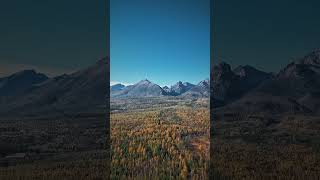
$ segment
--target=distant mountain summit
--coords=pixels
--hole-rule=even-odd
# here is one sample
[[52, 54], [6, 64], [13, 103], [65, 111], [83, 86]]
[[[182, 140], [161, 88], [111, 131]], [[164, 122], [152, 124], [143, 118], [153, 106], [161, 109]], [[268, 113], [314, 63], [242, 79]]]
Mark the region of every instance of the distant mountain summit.
[[195, 86], [195, 85], [192, 84], [187, 82], [182, 83], [181, 81], [180, 81], [175, 84], [176, 85], [171, 86], [170, 90], [170, 94], [176, 96], [180, 95], [186, 92]]
[[110, 88], [111, 91], [113, 92], [123, 90], [125, 87], [125, 85], [121, 84], [114, 84], [116, 85], [112, 85]]
[[171, 92], [170, 88], [167, 86], [162, 87], [162, 89], [168, 94], [172, 93]]
[[143, 80], [142, 80], [134, 85], [128, 86], [119, 91], [115, 92], [110, 95], [113, 97], [119, 97], [117, 98], [126, 97], [148, 97], [161, 96], [166, 94], [166, 92], [158, 85], [153, 83], [147, 79]]
[[3, 78], [0, 78], [0, 96], [11, 96], [19, 94], [24, 92], [28, 90], [34, 86], [47, 80], [49, 80], [47, 76], [41, 73], [38, 73], [34, 70], [24, 70]]
[[174, 85], [171, 87], [171, 92], [177, 94], [175, 95], [179, 95], [185, 92], [186, 90], [186, 88], [180, 80], [179, 82], [178, 82]]
[[210, 83], [208, 79], [204, 80], [200, 82], [196, 85], [195, 85], [189, 89], [189, 90], [182, 94], [183, 97], [192, 97], [196, 98], [205, 97], [209, 97], [210, 95]]

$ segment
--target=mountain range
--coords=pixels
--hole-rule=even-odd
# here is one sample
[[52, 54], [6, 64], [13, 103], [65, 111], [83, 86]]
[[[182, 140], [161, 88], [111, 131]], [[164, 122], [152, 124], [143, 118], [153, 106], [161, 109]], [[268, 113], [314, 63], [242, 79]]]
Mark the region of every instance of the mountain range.
[[170, 88], [166, 86], [162, 87], [152, 82], [147, 79], [143, 80], [142, 80], [137, 83], [133, 85], [125, 86], [121, 84], [117, 84], [110, 87], [111, 93], [111, 97], [114, 98], [137, 97], [150, 97], [169, 96], [192, 97], [197, 97], [195, 98], [204, 97], [209, 97], [210, 92], [209, 94], [210, 89], [209, 80], [205, 80], [196, 85], [186, 82], [183, 83], [180, 81], [170, 87]]
[[230, 65], [224, 62], [213, 66], [211, 73], [211, 82], [207, 80], [202, 81], [197, 84], [193, 84], [186, 82], [178, 82], [170, 87], [162, 87], [146, 79], [139, 82], [133, 85], [125, 86], [120, 84], [109, 87], [108, 82], [109, 76], [109, 58], [104, 58], [91, 66], [73, 73], [50, 78], [43, 74], [35, 72], [34, 70], [27, 70], [19, 72], [7, 77], [0, 78], [0, 113], [2, 116], [7, 115], [49, 113], [55, 112], [61, 110], [73, 112], [96, 111], [103, 111], [106, 107], [107, 98], [110, 94], [112, 98], [141, 97], [163, 97], [167, 96], [188, 98], [211, 97], [211, 108], [234, 109], [256, 111], [261, 111], [273, 113], [293, 112], [298, 113], [316, 113], [320, 112], [320, 50], [315, 50], [307, 55], [289, 64], [283, 68], [277, 73], [272, 73], [264, 72], [248, 65], [240, 66], [232, 69]]
[[215, 66], [212, 73], [213, 85], [211, 100], [216, 101], [221, 103], [216, 103], [217, 106], [225, 106], [224, 108], [246, 111], [277, 113], [291, 112], [296, 113], [320, 113], [320, 50], [318, 49], [303, 57], [289, 64], [285, 67], [275, 74], [267, 73], [260, 71], [248, 66], [241, 66], [231, 70], [230, 65], [223, 63]]
[[36, 73], [33, 71], [22, 71], [11, 76], [2, 78], [0, 81], [0, 114], [5, 115], [32, 114], [45, 113], [49, 112], [50, 114], [59, 113], [59, 111], [84, 112], [90, 111], [91, 112], [104, 110], [106, 106], [106, 99], [109, 92], [109, 88], [107, 85], [109, 75], [108, 71], [109, 61], [108, 57], [100, 60], [95, 64], [89, 67], [70, 74], [66, 74], [51, 78], [49, 78], [42, 74]]

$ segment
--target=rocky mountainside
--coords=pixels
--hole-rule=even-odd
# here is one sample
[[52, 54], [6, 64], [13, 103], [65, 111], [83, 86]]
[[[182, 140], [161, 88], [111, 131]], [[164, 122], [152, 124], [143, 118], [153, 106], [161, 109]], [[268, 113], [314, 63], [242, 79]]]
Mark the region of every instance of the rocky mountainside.
[[[123, 97], [148, 97], [161, 96], [166, 94], [166, 93], [160, 86], [149, 81], [150, 80], [144, 79], [146, 80], [141, 80], [141, 81], [133, 85], [129, 86], [126, 87], [121, 90], [112, 92], [111, 96], [114, 97], [122, 98]], [[113, 89], [113, 86], [112, 87]]]

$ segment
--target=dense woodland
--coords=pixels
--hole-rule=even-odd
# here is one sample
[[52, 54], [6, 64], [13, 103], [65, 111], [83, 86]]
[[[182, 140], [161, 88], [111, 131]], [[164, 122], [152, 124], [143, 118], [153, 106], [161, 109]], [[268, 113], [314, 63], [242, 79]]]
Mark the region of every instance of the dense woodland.
[[177, 108], [171, 108], [138, 112], [114, 113], [111, 116], [111, 145], [112, 152], [111, 175], [111, 179], [125, 179], [129, 178], [136, 179], [184, 179], [188, 178], [197, 179], [205, 179], [208, 177], [209, 153], [209, 112], [207, 108], [175, 107]]

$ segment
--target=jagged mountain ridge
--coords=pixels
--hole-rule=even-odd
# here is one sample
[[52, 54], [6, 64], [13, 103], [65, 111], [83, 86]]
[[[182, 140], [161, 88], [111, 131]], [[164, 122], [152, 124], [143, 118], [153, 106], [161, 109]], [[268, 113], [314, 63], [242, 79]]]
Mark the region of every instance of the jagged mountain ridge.
[[188, 91], [194, 87], [196, 85], [186, 82], [183, 83], [180, 81], [175, 84], [176, 85], [171, 86], [170, 91], [171, 94], [174, 95], [180, 95]]
[[294, 113], [320, 113], [320, 50], [318, 49], [309, 54], [287, 65], [276, 74], [260, 83], [254, 88], [249, 91], [243, 96], [228, 105], [231, 108], [236, 108], [262, 112], [263, 111], [273, 113], [293, 112]]
[[[133, 85], [131, 85], [119, 90], [115, 90], [111, 92], [111, 97], [115, 98], [136, 97], [150, 97], [171, 96], [180, 96], [185, 97], [189, 96], [196, 97], [209, 97], [209, 81], [207, 80], [203, 81], [208, 85], [204, 86], [201, 82], [197, 85], [196, 85], [186, 82], [183, 83], [180, 81], [170, 87], [170, 88], [166, 86], [162, 87], [146, 79], [145, 79]], [[116, 86], [111, 86], [112, 89]]]
[[232, 70], [231, 66], [224, 62], [220, 63], [220, 64], [213, 66], [212, 74], [213, 78], [213, 91], [212, 89], [213, 94], [212, 98], [217, 101], [224, 102], [223, 104], [229, 103], [240, 98], [251, 90], [255, 88], [262, 82], [268, 79], [272, 78], [272, 74], [261, 71], [251, 66], [247, 65], [243, 66], [239, 66]]

